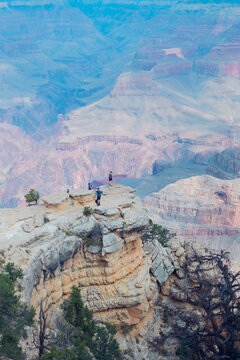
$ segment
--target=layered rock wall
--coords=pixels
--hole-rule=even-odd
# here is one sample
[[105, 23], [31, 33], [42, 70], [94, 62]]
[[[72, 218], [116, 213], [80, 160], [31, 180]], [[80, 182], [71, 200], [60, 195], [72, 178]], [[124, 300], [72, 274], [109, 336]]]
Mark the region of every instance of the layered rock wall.
[[157, 193], [152, 194], [145, 198], [144, 204], [148, 211], [149, 217], [155, 222], [161, 224], [186, 239], [196, 241], [207, 246], [218, 250], [222, 249], [226, 249], [231, 252], [234, 266], [239, 267], [238, 257], [240, 249], [240, 243], [239, 239], [240, 233], [240, 180], [221, 180], [210, 176], [204, 175], [181, 180], [164, 188]]
[[[101, 321], [108, 321], [120, 327], [136, 324], [146, 315], [150, 306], [151, 292], [150, 288], [151, 282], [149, 271], [151, 260], [145, 256], [142, 247], [141, 237], [139, 233], [148, 223], [147, 213], [142, 208], [140, 200], [136, 198], [131, 189], [115, 185], [111, 187], [107, 186], [103, 188], [102, 206], [97, 207], [95, 203], [95, 195], [93, 191], [74, 191], [69, 194], [56, 194], [42, 198], [44, 205], [26, 208], [22, 213], [22, 218], [18, 218], [18, 212], [3, 210], [1, 215], [1, 252], [6, 260], [13, 261], [24, 269], [24, 278], [23, 282], [24, 296], [37, 310], [41, 299], [47, 312], [52, 316], [56, 307], [69, 296], [73, 285], [80, 287], [83, 299], [89, 307]], [[93, 209], [92, 214], [84, 215], [84, 209], [87, 206]]]
[[[0, 211], [0, 261], [10, 261], [20, 266], [25, 273], [22, 283], [24, 300], [33, 305], [38, 314], [41, 302], [47, 315], [47, 326], [54, 331], [57, 324], [61, 319], [58, 306], [69, 297], [73, 285], [81, 289], [83, 301], [93, 311], [96, 321], [114, 323], [118, 329], [117, 336], [124, 360], [154, 360], [165, 359], [178, 360], [176, 354], [177, 340], [169, 337], [174, 325], [174, 319], [166, 323], [163, 304], [188, 308], [188, 300], [182, 290], [185, 277], [186, 256], [193, 247], [181, 239], [173, 238], [165, 248], [156, 240], [142, 242], [142, 233], [148, 224], [148, 217], [140, 201], [134, 194], [134, 189], [117, 185], [102, 187], [103, 194], [100, 206], [96, 206], [94, 191], [74, 190], [70, 194], [62, 193], [43, 197], [41, 205]], [[36, 353], [32, 350], [31, 333], [25, 346], [28, 360], [36, 358]], [[206, 253], [205, 248], [198, 244], [197, 250]], [[166, 336], [168, 340], [163, 344], [162, 340]], [[86, 207], [93, 210], [86, 213]]]

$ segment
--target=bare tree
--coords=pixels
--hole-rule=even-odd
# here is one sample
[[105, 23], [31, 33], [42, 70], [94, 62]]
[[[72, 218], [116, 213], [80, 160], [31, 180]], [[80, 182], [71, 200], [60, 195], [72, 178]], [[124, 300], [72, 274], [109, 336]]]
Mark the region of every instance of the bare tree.
[[38, 349], [39, 360], [43, 355], [44, 351], [47, 347], [45, 344], [45, 342], [47, 338], [46, 334], [47, 324], [47, 315], [43, 307], [43, 302], [41, 298], [39, 306], [39, 325], [38, 338], [37, 341], [35, 337], [33, 338], [33, 342], [34, 346]]
[[167, 305], [167, 309], [172, 315], [173, 335], [179, 339], [181, 345], [177, 352], [181, 359], [189, 359], [218, 360], [223, 359], [236, 360], [240, 358], [240, 272], [234, 273], [230, 270], [230, 266], [229, 253], [222, 251], [219, 253], [207, 253], [203, 254], [191, 247], [191, 251], [186, 255], [185, 276], [184, 284], [182, 290], [187, 300], [188, 306]]

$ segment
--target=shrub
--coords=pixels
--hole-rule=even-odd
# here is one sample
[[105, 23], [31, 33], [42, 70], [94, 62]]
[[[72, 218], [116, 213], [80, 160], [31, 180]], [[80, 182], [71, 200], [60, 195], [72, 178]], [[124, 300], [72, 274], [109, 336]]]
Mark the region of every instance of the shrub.
[[33, 203], [34, 203], [35, 201], [36, 205], [40, 197], [39, 192], [33, 189], [29, 189], [31, 190], [25, 195], [24, 196], [26, 200], [26, 201], [28, 204]]
[[93, 213], [93, 209], [89, 207], [84, 207], [83, 213], [85, 216], [89, 216]]
[[149, 225], [147, 229], [142, 236], [142, 240], [143, 242], [151, 240], [149, 241], [151, 241], [155, 239], [163, 246], [167, 246], [168, 241], [177, 235], [175, 234], [177, 233], [172, 233], [166, 228], [160, 225], [156, 224], [153, 223], [151, 219], [149, 221]]

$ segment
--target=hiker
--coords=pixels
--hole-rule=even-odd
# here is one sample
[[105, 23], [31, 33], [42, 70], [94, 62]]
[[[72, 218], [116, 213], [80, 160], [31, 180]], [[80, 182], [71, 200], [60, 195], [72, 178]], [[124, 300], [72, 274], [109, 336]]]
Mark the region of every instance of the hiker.
[[112, 185], [113, 175], [112, 171], [110, 171], [109, 176], [109, 181], [110, 187]]
[[93, 189], [91, 183], [88, 183], [88, 190], [92, 190]]
[[97, 206], [100, 206], [100, 203], [102, 192], [99, 188], [99, 186], [96, 191], [97, 197], [97, 198], [95, 202], [96, 202]]

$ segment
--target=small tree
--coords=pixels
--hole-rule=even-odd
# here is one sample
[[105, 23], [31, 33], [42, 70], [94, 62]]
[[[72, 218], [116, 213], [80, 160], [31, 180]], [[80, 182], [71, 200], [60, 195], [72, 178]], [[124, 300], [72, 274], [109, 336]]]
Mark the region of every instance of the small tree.
[[176, 236], [176, 233], [172, 233], [166, 228], [160, 225], [156, 224], [153, 223], [151, 219], [149, 221], [149, 225], [147, 229], [142, 236], [142, 242], [151, 241], [155, 239], [163, 246], [166, 246], [169, 240]]
[[28, 204], [36, 202], [35, 203], [36, 205], [40, 197], [39, 192], [33, 189], [31, 189], [28, 191], [30, 192], [25, 195], [24, 196], [26, 200], [26, 201]]
[[[0, 358], [17, 360], [23, 358], [22, 350], [19, 344], [20, 339], [26, 336], [25, 326], [29, 326], [33, 324], [34, 310], [29, 308], [26, 304], [21, 302], [19, 297], [16, 293], [16, 285], [17, 279], [22, 279], [22, 272], [19, 268], [15, 267], [13, 263], [9, 263], [4, 266], [0, 266]], [[18, 290], [21, 290], [18, 285]]]

